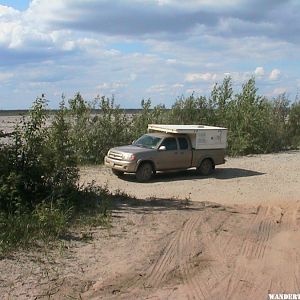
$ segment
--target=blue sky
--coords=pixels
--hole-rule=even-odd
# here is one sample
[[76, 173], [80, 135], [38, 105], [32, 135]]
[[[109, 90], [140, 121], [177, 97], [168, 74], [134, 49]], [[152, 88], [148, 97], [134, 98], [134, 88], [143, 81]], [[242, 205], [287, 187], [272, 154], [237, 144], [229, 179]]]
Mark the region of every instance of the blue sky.
[[0, 109], [28, 108], [36, 97], [45, 93], [51, 107], [57, 107], [63, 93], [69, 99], [77, 92], [81, 92], [86, 100], [92, 100], [98, 95], [115, 96], [116, 102], [126, 108], [139, 106], [141, 99], [151, 98], [153, 104], [162, 103], [169, 107], [180, 95], [207, 95], [216, 82], [220, 82], [227, 74], [233, 78], [235, 89], [239, 90], [244, 82], [252, 76], [256, 77], [259, 93], [271, 98], [285, 92], [293, 99], [300, 89], [300, 18], [300, 0], [191, 0], [187, 1], [175, 0], [62, 0], [0, 1]]
[[29, 6], [30, 1], [28, 0], [7, 0], [5, 1], [1, 0], [0, 2], [0, 6], [1, 5], [9, 6], [22, 11], [27, 9]]

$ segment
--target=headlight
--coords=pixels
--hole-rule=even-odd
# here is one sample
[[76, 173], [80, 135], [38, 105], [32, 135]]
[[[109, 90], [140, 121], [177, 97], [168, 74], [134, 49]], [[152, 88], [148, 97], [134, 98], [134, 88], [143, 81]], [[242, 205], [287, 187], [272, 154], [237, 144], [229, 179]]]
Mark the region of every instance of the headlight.
[[137, 158], [136, 157], [134, 154], [129, 153], [125, 153], [124, 155], [123, 153], [123, 158], [124, 160], [133, 161]]

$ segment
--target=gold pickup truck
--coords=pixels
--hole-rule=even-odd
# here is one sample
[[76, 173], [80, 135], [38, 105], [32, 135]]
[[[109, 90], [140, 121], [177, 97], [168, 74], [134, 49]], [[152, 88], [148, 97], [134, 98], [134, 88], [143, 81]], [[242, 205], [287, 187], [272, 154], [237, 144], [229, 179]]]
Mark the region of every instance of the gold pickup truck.
[[121, 176], [125, 173], [135, 173], [137, 181], [142, 182], [148, 182], [157, 171], [183, 170], [191, 168], [195, 168], [203, 175], [208, 175], [214, 171], [216, 165], [225, 164], [225, 149], [195, 149], [188, 134], [155, 132], [145, 134], [131, 144], [131, 145], [116, 147], [109, 150], [104, 160], [105, 165], [111, 168], [113, 173], [118, 176]]

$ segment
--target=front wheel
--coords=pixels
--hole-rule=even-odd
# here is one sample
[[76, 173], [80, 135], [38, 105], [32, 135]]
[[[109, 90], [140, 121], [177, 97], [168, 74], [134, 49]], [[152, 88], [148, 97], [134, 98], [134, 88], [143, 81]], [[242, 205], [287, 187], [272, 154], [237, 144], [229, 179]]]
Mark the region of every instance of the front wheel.
[[214, 167], [213, 163], [211, 159], [206, 159], [204, 160], [203, 160], [198, 168], [198, 170], [200, 174], [205, 176], [210, 175], [213, 171]]
[[150, 180], [154, 172], [153, 169], [152, 165], [149, 163], [144, 163], [139, 166], [137, 171], [136, 174], [136, 178], [138, 182], [146, 182]]

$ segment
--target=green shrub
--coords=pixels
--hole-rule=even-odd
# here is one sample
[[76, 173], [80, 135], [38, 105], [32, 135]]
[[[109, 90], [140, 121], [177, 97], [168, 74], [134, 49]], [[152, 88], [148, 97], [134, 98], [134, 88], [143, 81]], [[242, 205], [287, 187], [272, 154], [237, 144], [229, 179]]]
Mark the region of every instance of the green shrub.
[[10, 214], [12, 213], [0, 213], [0, 252], [4, 253], [12, 249], [28, 247], [33, 244], [37, 245], [37, 243], [43, 244], [47, 244], [51, 241], [55, 240], [58, 236], [64, 233], [68, 227], [68, 222], [70, 219], [70, 211], [65, 211], [49, 203], [41, 203], [32, 211]]
[[[82, 164], [87, 163], [101, 163], [109, 148], [129, 142], [131, 137], [130, 130], [130, 125], [129, 118], [126, 113], [114, 104], [114, 98], [110, 99], [105, 97], [98, 97], [91, 103], [85, 102], [80, 94], [76, 94], [74, 99], [69, 100], [69, 110], [68, 110], [70, 121], [70, 138], [74, 147], [78, 163]], [[100, 109], [100, 113], [96, 115], [91, 112], [96, 109]]]
[[[147, 131], [148, 124], [153, 123], [184, 124], [202, 124], [227, 127], [229, 129], [227, 154], [232, 155], [243, 155], [253, 153], [267, 153], [297, 147], [299, 143], [299, 137], [297, 121], [299, 118], [296, 104], [290, 105], [290, 101], [285, 94], [280, 95], [274, 99], [270, 100], [263, 96], [259, 95], [255, 82], [255, 78], [251, 78], [244, 83], [240, 92], [234, 94], [232, 79], [226, 76], [222, 83], [214, 85], [209, 96], [197, 96], [193, 94], [187, 97], [182, 96], [176, 100], [169, 110], [163, 104], [152, 107], [150, 99], [141, 101], [141, 112], [129, 116], [114, 103], [114, 99], [104, 97], [96, 98], [94, 102], [88, 103], [78, 94], [69, 101], [70, 131], [70, 137], [75, 150], [75, 155], [79, 163], [102, 163], [109, 148], [130, 143]], [[91, 112], [96, 108], [100, 109], [100, 113], [95, 115]]]
[[155, 123], [156, 123], [160, 124], [165, 123], [167, 115], [166, 109], [164, 105], [158, 105], [153, 108], [151, 106], [151, 100], [149, 99], [147, 100], [142, 100], [141, 103], [141, 112], [137, 114], [133, 115], [130, 125], [130, 135], [131, 141], [133, 141], [146, 132], [147, 132], [148, 124]]
[[98, 219], [107, 218], [109, 214], [108, 201], [110, 194], [99, 193], [100, 189], [88, 190], [78, 186], [79, 172], [77, 165], [77, 151], [71, 136], [72, 124], [69, 117], [69, 113], [62, 100], [59, 111], [55, 114], [50, 127], [46, 123], [49, 117], [46, 112], [47, 101], [42, 97], [35, 101], [27, 119], [23, 121], [20, 127], [16, 127], [12, 144], [0, 145], [0, 253], [4, 253], [10, 250], [40, 243], [45, 244], [63, 234], [71, 223], [75, 221], [78, 215], [86, 212], [79, 208], [92, 207]]
[[300, 145], [300, 101], [296, 101], [291, 107], [290, 112], [288, 116], [288, 123], [287, 128], [288, 126], [289, 141], [293, 149], [294, 148], [298, 148]]

